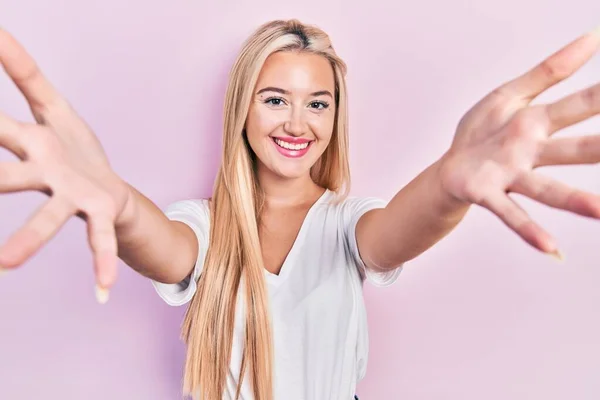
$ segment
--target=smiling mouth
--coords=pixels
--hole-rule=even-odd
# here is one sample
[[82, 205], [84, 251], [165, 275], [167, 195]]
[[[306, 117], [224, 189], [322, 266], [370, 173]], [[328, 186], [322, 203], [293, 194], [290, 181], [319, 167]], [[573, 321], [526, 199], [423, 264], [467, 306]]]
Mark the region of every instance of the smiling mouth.
[[[290, 158], [298, 159], [304, 157], [309, 151], [311, 147], [315, 140], [297, 139], [293, 139], [290, 141], [284, 140], [280, 138], [272, 137], [273, 144], [279, 153], [285, 157]], [[292, 144], [292, 141], [297, 142]]]
[[303, 143], [296, 143], [296, 144], [285, 141], [277, 138], [273, 138], [273, 140], [277, 146], [287, 150], [298, 151], [300, 151], [305, 149], [314, 141], [307, 141]]

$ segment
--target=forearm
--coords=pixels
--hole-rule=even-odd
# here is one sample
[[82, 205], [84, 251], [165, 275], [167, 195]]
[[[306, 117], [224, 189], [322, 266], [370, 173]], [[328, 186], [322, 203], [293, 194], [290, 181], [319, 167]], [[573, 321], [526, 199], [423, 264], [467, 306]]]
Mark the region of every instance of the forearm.
[[453, 199], [443, 191], [438, 171], [441, 161], [432, 164], [395, 195], [386, 208], [373, 213], [358, 224], [365, 224], [365, 229], [358, 230], [357, 235], [362, 235], [360, 239], [369, 253], [364, 255], [365, 260], [371, 267], [379, 269], [386, 269], [395, 267], [418, 256], [435, 244], [451, 232], [463, 218], [468, 210], [468, 204]]
[[134, 270], [147, 277], [165, 283], [175, 283], [184, 279], [192, 271], [198, 252], [197, 238], [191, 229], [182, 223], [169, 220], [158, 206], [134, 188], [128, 185], [130, 190], [129, 199], [121, 217], [116, 225], [119, 257]]

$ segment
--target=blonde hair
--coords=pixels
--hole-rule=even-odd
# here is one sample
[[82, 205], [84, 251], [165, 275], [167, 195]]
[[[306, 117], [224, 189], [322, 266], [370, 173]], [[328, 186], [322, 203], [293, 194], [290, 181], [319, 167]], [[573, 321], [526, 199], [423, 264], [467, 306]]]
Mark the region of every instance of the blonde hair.
[[331, 142], [319, 160], [311, 169], [311, 176], [315, 183], [346, 197], [350, 182], [348, 161], [347, 102], [345, 79], [346, 65], [335, 53], [328, 35], [317, 27], [303, 24], [296, 20], [276, 20], [262, 25], [248, 38], [231, 70], [224, 107], [223, 148], [221, 164], [214, 187], [211, 212], [210, 243], [196, 293], [185, 315], [182, 330], [182, 337], [187, 346], [184, 380], [184, 392], [205, 400], [221, 400], [229, 371], [232, 346], [236, 299], [241, 281], [245, 283], [246, 316], [244, 349], [236, 397], [239, 397], [243, 379], [248, 368], [255, 400], [273, 400], [273, 353], [269, 306], [258, 229], [262, 196], [254, 170], [254, 155], [244, 135], [244, 126], [258, 76], [268, 56], [278, 51], [300, 51], [321, 55], [330, 61], [335, 79], [336, 117]]

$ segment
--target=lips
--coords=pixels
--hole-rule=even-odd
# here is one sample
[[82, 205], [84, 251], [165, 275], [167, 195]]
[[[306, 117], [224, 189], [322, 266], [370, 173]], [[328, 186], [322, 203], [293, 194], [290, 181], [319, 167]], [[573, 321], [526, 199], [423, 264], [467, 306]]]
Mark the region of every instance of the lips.
[[298, 158], [304, 156], [309, 150], [314, 140], [310, 140], [303, 138], [287, 138], [273, 137], [272, 140], [275, 146], [279, 153], [289, 158]]
[[302, 144], [307, 143], [313, 141], [305, 138], [287, 137], [273, 137], [273, 139], [277, 139], [288, 143], [295, 144]]

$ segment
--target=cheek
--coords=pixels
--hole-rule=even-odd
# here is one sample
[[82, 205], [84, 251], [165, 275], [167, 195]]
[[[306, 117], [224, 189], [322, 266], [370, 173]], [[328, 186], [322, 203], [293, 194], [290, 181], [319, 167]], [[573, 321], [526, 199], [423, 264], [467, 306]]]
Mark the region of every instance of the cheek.
[[334, 125], [334, 115], [326, 115], [322, 114], [324, 115], [317, 116], [311, 121], [310, 126], [311, 130], [320, 141], [328, 143], [332, 137]]
[[280, 123], [277, 118], [277, 115], [271, 111], [260, 107], [252, 107], [249, 112], [246, 125], [247, 129], [247, 133], [249, 140], [263, 138], [273, 132]]

